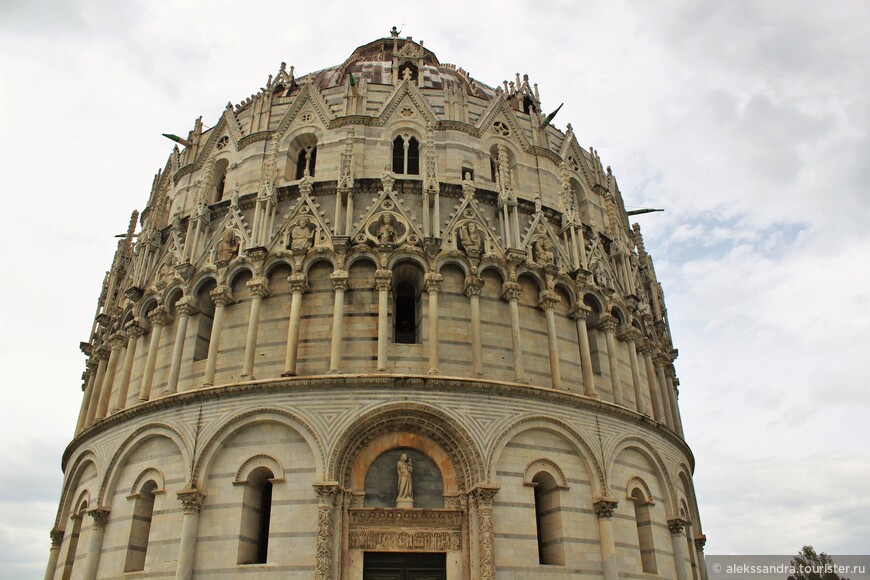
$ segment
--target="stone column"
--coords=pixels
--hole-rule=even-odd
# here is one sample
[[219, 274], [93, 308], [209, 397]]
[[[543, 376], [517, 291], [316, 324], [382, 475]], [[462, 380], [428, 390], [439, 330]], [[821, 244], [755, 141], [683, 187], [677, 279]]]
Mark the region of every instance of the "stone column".
[[499, 489], [495, 487], [476, 487], [473, 492], [477, 509], [478, 527], [479, 538], [480, 580], [495, 580], [496, 576], [494, 527], [493, 514], [493, 500]]
[[318, 513], [315, 561], [315, 580], [332, 580], [334, 576], [334, 562], [335, 542], [334, 521], [335, 499], [339, 489], [337, 483], [323, 483], [314, 485], [318, 498]]
[[111, 338], [111, 350], [101, 388], [100, 393], [99, 404], [96, 412], [95, 419], [100, 420], [107, 416], [120, 352], [123, 347], [125, 336], [121, 332], [113, 334]]
[[639, 349], [643, 356], [646, 372], [649, 392], [653, 410], [653, 416], [656, 421], [660, 423], [665, 423], [661, 395], [656, 376], [656, 374], [652, 360], [652, 355], [655, 350], [654, 344], [651, 340], [647, 339], [640, 344]]
[[333, 316], [332, 337], [330, 355], [330, 373], [340, 373], [342, 351], [343, 331], [344, 305], [344, 295], [348, 287], [348, 272], [341, 270], [333, 273], [331, 277], [334, 289], [334, 301]]
[[671, 533], [677, 580], [690, 580], [687, 568], [687, 557], [686, 550], [687, 546], [686, 539], [683, 532], [687, 522], [680, 518], [668, 520], [668, 526]]
[[98, 362], [97, 372], [88, 406], [86, 425], [89, 428], [95, 421], [96, 414], [100, 397], [101, 387], [105, 376], [107, 363], [109, 356], [109, 351], [103, 344], [95, 350], [94, 355]]
[[679, 392], [677, 386], [679, 382], [675, 375], [674, 370], [672, 365], [668, 365], [665, 369], [666, 381], [669, 392], [675, 428], [675, 432], [684, 437], [680, 413], [678, 404]]
[[618, 337], [619, 340], [626, 343], [629, 352], [629, 356], [633, 387], [636, 403], [636, 409], [638, 413], [649, 416], [650, 413], [643, 395], [643, 389], [641, 383], [637, 353], [637, 339], [641, 336], [641, 332], [637, 329], [633, 327], [627, 327]]
[[281, 376], [296, 376], [300, 322], [301, 314], [302, 296], [306, 289], [305, 274], [294, 274], [287, 277], [291, 291], [291, 302], [288, 329], [287, 343], [285, 357], [285, 369]]
[[179, 547], [176, 580], [192, 580], [198, 529], [198, 521], [206, 495], [192, 488], [188, 488], [176, 493], [177, 497], [182, 502], [183, 514]]
[[388, 357], [388, 346], [390, 342], [390, 333], [388, 312], [392, 273], [390, 270], [377, 270], [375, 273], [375, 286], [378, 293], [378, 318], [377, 371], [382, 372], [387, 371]]
[[540, 306], [545, 313], [547, 330], [549, 357], [551, 376], [551, 381], [553, 389], [559, 389], [563, 388], [561, 378], [560, 365], [558, 347], [558, 339], [556, 331], [555, 314], [556, 307], [561, 301], [559, 297], [555, 292], [549, 291], [545, 291], [541, 293]]
[[443, 276], [436, 273], [429, 273], [425, 275], [425, 286], [428, 293], [428, 337], [429, 369], [428, 374], [435, 374], [439, 373], [439, 345], [440, 341], [439, 330], [438, 296], [443, 280]]
[[170, 395], [177, 392], [186, 334], [190, 316], [196, 313], [196, 309], [190, 296], [179, 300], [176, 304], [176, 314], [178, 322], [167, 384], [167, 390]]
[[618, 502], [610, 498], [601, 498], [593, 504], [598, 519], [603, 570], [605, 580], [614, 580], [618, 579], [618, 569], [612, 525], [613, 512], [618, 507]]
[[571, 317], [575, 320], [577, 327], [578, 338], [581, 362], [581, 370], [583, 379], [584, 395], [593, 398], [597, 398], [595, 386], [591, 355], [591, 351], [586, 323], [590, 308], [582, 304], [577, 304], [570, 312]]
[[45, 580], [53, 580], [57, 566], [58, 558], [64, 535], [64, 531], [62, 530], [52, 529], [50, 533], [51, 541], [51, 546], [48, 563], [44, 577]]
[[144, 402], [150, 399], [153, 380], [161, 335], [163, 327], [168, 322], [168, 316], [164, 306], [158, 306], [148, 313], [148, 317], [151, 322], [151, 334], [148, 352], [143, 372], [142, 381], [140, 385], [139, 401]]
[[599, 329], [605, 331], [608, 354], [608, 358], [610, 373], [614, 402], [618, 405], [624, 405], [621, 393], [621, 387], [619, 374], [616, 342], [614, 334], [619, 321], [613, 316], [608, 314], [603, 314], [600, 318], [597, 325]]
[[87, 416], [93, 395], [98, 363], [92, 359], [87, 361], [87, 381], [85, 390], [84, 390], [80, 412], [75, 431], [75, 436], [82, 432], [86, 426]]
[[483, 375], [481, 330], [480, 319], [480, 297], [484, 283], [483, 281], [475, 276], [468, 276], [465, 281], [465, 293], [469, 297], [470, 301], [471, 336], [472, 348], [472, 370], [475, 375]]
[[513, 282], [504, 282], [503, 287], [502, 298], [508, 302], [510, 315], [514, 370], [515, 378], [515, 382], [525, 382], [523, 367], [523, 360], [519, 318], [518, 301], [522, 291], [520, 284]]
[[658, 385], [659, 385], [663, 401], [663, 413], [667, 427], [672, 430], [675, 430], [675, 426], [672, 411], [673, 407], [671, 403], [671, 398], [664, 372], [665, 365], [670, 363], [669, 359], [659, 352], [655, 357], [655, 367]]
[[702, 534], [694, 538], [694, 543], [696, 551], [698, 568], [700, 572], [700, 576], [702, 580], [707, 580], [708, 577], [704, 554], [704, 549], [706, 542], [706, 536]]
[[233, 301], [230, 289], [224, 285], [220, 285], [210, 292], [210, 296], [215, 306], [208, 352], [203, 386], [212, 386], [214, 383], [214, 379], [225, 310], [225, 306]]
[[111, 413], [115, 413], [123, 410], [126, 406], [126, 402], [129, 389], [130, 380], [139, 338], [144, 332], [138, 322], [134, 320], [127, 324], [125, 328], [127, 335], [127, 343], [125, 355], [116, 397]]
[[105, 529], [109, 514], [108, 510], [96, 508], [87, 512], [93, 519], [93, 525], [91, 531], [84, 571], [82, 576], [83, 580], [93, 580], [96, 578], [97, 570], [102, 550], [102, 546]]
[[250, 290], [252, 296], [247, 334], [243, 368], [241, 376], [250, 380], [254, 380], [253, 370], [258, 334], [259, 316], [262, 299], [268, 295], [268, 282], [265, 278], [260, 277], [247, 281], [246, 285]]

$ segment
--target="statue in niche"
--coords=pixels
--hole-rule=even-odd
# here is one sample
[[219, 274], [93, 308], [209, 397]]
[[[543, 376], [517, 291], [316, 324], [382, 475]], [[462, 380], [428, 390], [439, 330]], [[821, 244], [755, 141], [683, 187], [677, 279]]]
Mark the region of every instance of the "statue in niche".
[[413, 505], [413, 488], [412, 479], [413, 465], [412, 460], [408, 457], [406, 453], [402, 453], [397, 465], [398, 483], [397, 505], [401, 508], [402, 504]]
[[164, 263], [160, 270], [159, 278], [162, 282], [166, 283], [170, 281], [175, 277], [176, 273], [175, 267], [178, 263], [177, 259], [174, 255], [170, 255], [168, 259]]
[[396, 242], [397, 234], [395, 226], [393, 224], [393, 216], [390, 214], [384, 214], [380, 220], [380, 225], [377, 231], [377, 239], [380, 244], [393, 244]]
[[294, 251], [306, 251], [313, 243], [315, 229], [311, 227], [311, 223], [309, 217], [303, 216], [291, 230], [291, 234], [290, 249]]
[[239, 251], [240, 243], [232, 231], [227, 230], [221, 240], [218, 244], [216, 250], [216, 264], [226, 264], [236, 257]]
[[470, 222], [459, 229], [459, 235], [461, 244], [465, 251], [471, 253], [476, 252], [480, 252], [483, 239], [480, 231], [475, 223]]
[[534, 250], [536, 261], [540, 266], [548, 266], [555, 265], [555, 249], [550, 239], [544, 236], [537, 238], [534, 244]]

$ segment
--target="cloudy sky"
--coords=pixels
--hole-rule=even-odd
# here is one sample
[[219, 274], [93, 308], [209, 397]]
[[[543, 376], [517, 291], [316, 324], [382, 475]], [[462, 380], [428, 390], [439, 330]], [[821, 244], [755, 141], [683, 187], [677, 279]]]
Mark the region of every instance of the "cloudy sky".
[[366, 3], [363, 12], [341, 2], [188, 2], [0, 0], [0, 241], [5, 252], [0, 315], [0, 362], [3, 368], [0, 443], [0, 578], [42, 578], [61, 484], [60, 457], [73, 432], [81, 398], [79, 341], [87, 338], [102, 277], [133, 209], [143, 209], [155, 171], [163, 166], [172, 146], [160, 133], [186, 134], [199, 114], [208, 127], [216, 123], [228, 100], [236, 103], [258, 90], [284, 60], [302, 74], [342, 62], [356, 46], [385, 35], [393, 25], [490, 86], [524, 72], [538, 83], [545, 111], [566, 103], [553, 124], [562, 129], [571, 122], [581, 144], [597, 148], [604, 163], [613, 167], [628, 207], [661, 206], [667, 212], [638, 217], [665, 290], [678, 357], [683, 422], [697, 461], [695, 482], [709, 554], [792, 554], [808, 543], [831, 554], [867, 553], [870, 534], [870, 365], [870, 235], [870, 34], [870, 3], [858, 1], [595, 2], [560, 0], [427, 3]]

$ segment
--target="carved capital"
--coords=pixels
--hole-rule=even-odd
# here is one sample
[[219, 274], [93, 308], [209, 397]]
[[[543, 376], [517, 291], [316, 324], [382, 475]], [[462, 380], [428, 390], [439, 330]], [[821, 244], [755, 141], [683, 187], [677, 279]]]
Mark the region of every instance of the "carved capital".
[[655, 351], [655, 343], [648, 339], [641, 339], [638, 344], [638, 351], [644, 356], [652, 356]]
[[339, 492], [340, 492], [340, 488], [338, 484], [333, 482], [324, 482], [320, 483], [315, 483], [313, 486], [319, 500], [319, 505], [322, 506], [332, 507]]
[[596, 324], [597, 328], [607, 333], [613, 333], [616, 329], [618, 325], [618, 319], [612, 315], [608, 314], [605, 314], [601, 316]]
[[178, 316], [190, 316], [197, 313], [198, 309], [194, 298], [190, 296], [186, 296], [179, 300], [176, 304], [176, 312]]
[[59, 548], [62, 543], [64, 535], [64, 530], [59, 530], [55, 528], [50, 531], [50, 535], [52, 546], [52, 548]]
[[522, 288], [520, 284], [516, 282], [506, 282], [503, 284], [502, 299], [503, 299], [509, 302], [512, 301], [518, 301], [522, 293]]
[[234, 300], [228, 286], [224, 285], [220, 285], [211, 291], [209, 295], [215, 305], [219, 305], [224, 306], [233, 302]]
[[147, 314], [149, 320], [153, 326], [163, 326], [169, 323], [170, 317], [167, 312], [165, 307], [161, 305], [156, 307]]
[[698, 551], [703, 552], [705, 545], [707, 540], [706, 535], [702, 534], [694, 538], [694, 542], [695, 546]]
[[109, 517], [109, 510], [97, 508], [90, 510], [86, 513], [93, 518], [93, 525], [95, 529], [104, 529]]
[[125, 332], [120, 331], [113, 334], [110, 338], [111, 346], [112, 350], [120, 350], [126, 343], [127, 337]]
[[198, 490], [187, 488], [176, 493], [177, 497], [182, 504], [183, 512], [186, 514], [198, 514], [201, 512], [206, 495]]
[[441, 286], [443, 282], [443, 276], [439, 274], [435, 273], [427, 273], [424, 278], [425, 278], [425, 287], [428, 293], [432, 294], [440, 291]]
[[389, 270], [377, 270], [375, 273], [375, 287], [378, 292], [385, 291], [389, 291], [391, 287], [392, 272]]
[[548, 290], [541, 292], [541, 297], [539, 305], [544, 311], [551, 310], [555, 310], [557, 306], [561, 303], [561, 299], [555, 292]]
[[101, 344], [93, 351], [93, 356], [97, 361], [108, 360], [110, 354], [110, 350], [107, 345]]
[[614, 512], [619, 503], [612, 498], [601, 498], [592, 504], [599, 519], [603, 519], [612, 518]]
[[485, 284], [483, 280], [482, 280], [476, 276], [468, 276], [465, 280], [465, 292], [468, 297], [477, 296], [479, 297]]
[[578, 303], [568, 313], [571, 318], [575, 320], [586, 320], [592, 311], [589, 307], [582, 303]]
[[295, 292], [303, 293], [307, 291], [308, 287], [306, 282], [306, 278], [304, 274], [291, 274], [287, 279], [290, 287], [291, 293], [297, 293]]
[[629, 326], [616, 336], [620, 341], [628, 343], [637, 341], [637, 339], [641, 337], [641, 332], [634, 327]]
[[142, 325], [138, 319], [133, 319], [125, 325], [124, 329], [128, 336], [128, 340], [135, 340], [144, 334], [145, 330]]
[[476, 501], [479, 509], [491, 509], [494, 499], [500, 489], [499, 487], [484, 485], [482, 486], [478, 486], [472, 489], [470, 493], [472, 494]]
[[252, 296], [262, 298], [267, 297], [269, 292], [268, 285], [268, 279], [259, 276], [258, 278], [254, 278], [246, 283], [247, 286]]
[[681, 534], [686, 526], [690, 523], [682, 518], [676, 518], [668, 520], [668, 527], [672, 535], [676, 535]]
[[345, 292], [348, 288], [348, 272], [340, 270], [333, 273], [330, 277], [332, 281], [333, 287], [335, 291], [340, 291]]

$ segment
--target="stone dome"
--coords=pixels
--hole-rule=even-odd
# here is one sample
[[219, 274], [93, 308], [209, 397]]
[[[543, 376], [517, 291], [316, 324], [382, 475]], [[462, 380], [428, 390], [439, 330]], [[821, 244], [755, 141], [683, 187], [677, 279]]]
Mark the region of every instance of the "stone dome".
[[446, 579], [639, 577], [704, 578], [703, 539], [692, 483], [694, 460], [682, 434], [672, 345], [663, 294], [637, 224], [631, 226], [616, 179], [594, 150], [580, 147], [569, 123], [566, 133], [551, 126], [536, 85], [520, 74], [492, 89], [413, 40], [395, 34], [357, 48], [343, 64], [299, 77], [283, 63], [262, 89], [236, 105], [229, 103], [210, 130], [198, 118], [158, 172], [141, 218], [135, 211], [102, 286], [92, 332], [82, 347], [87, 359], [77, 431], [63, 456], [64, 480], [46, 578], [72, 578], [245, 576], [352, 580], [407, 574]]

